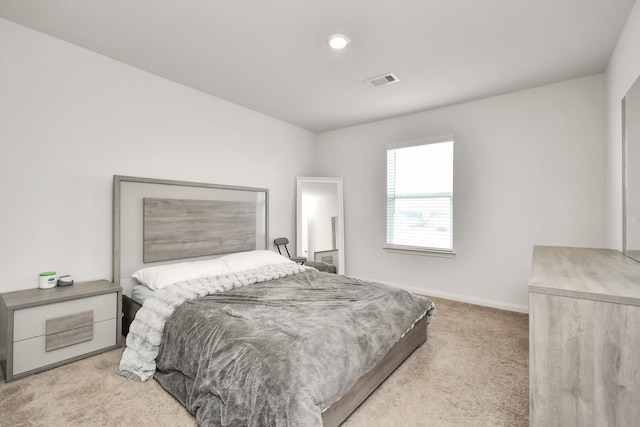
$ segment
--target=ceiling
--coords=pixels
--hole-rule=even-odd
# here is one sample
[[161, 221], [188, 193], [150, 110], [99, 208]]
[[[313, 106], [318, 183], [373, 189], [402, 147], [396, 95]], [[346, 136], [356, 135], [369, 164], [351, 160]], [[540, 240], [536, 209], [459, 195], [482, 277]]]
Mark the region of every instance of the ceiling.
[[[165, 78], [315, 132], [327, 131], [603, 72], [635, 0], [396, 0], [392, 2], [373, 0], [180, 0], [0, 0], [0, 17], [34, 29]], [[335, 32], [347, 34], [352, 41], [342, 52], [329, 49], [326, 37]], [[363, 81], [387, 73], [395, 73], [400, 82], [374, 88]]]

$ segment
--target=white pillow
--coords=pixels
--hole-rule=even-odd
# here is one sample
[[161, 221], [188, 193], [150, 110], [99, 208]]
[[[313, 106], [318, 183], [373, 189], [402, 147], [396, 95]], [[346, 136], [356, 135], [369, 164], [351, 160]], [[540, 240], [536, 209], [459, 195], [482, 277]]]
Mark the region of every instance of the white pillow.
[[294, 263], [293, 261], [275, 252], [267, 250], [253, 250], [255, 251], [241, 252], [226, 255], [217, 259], [224, 261], [231, 272], [237, 272], [274, 264], [290, 263]]
[[203, 277], [221, 275], [231, 273], [226, 264], [219, 258], [216, 259], [169, 264], [144, 268], [135, 272], [132, 277], [136, 279], [141, 283], [154, 290], [158, 290], [168, 285], [179, 282]]

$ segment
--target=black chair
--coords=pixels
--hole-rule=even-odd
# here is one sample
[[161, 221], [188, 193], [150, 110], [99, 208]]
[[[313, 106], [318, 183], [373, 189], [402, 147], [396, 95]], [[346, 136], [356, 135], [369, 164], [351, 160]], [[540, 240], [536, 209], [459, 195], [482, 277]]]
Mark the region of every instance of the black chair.
[[293, 261], [299, 264], [303, 264], [307, 261], [307, 257], [291, 257], [291, 256], [286, 245], [290, 243], [288, 239], [283, 237], [284, 238], [277, 238], [274, 240], [274, 244], [275, 244], [278, 250], [279, 254], [283, 255], [282, 254], [280, 247], [280, 246], [284, 246], [288, 258]]

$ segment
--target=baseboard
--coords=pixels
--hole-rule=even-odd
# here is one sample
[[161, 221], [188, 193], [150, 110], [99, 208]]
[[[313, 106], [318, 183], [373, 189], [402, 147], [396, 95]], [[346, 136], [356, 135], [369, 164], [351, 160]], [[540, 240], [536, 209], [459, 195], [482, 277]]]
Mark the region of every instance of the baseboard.
[[489, 307], [510, 311], [528, 314], [529, 310], [527, 305], [510, 304], [501, 301], [497, 301], [473, 297], [439, 291], [438, 290], [419, 288], [401, 284], [384, 282], [378, 280], [361, 278], [364, 280], [368, 280], [373, 281], [402, 289], [412, 293], [442, 298], [462, 302]]

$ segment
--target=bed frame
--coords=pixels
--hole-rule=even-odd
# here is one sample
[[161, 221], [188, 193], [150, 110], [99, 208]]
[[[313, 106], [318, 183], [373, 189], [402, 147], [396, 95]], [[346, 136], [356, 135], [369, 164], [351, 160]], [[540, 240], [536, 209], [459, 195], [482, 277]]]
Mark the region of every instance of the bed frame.
[[[358, 380], [350, 390], [322, 413], [323, 425], [327, 427], [339, 426], [376, 388], [418, 348], [427, 340], [427, 316], [425, 316], [393, 346], [383, 359], [370, 371]], [[195, 187], [200, 188], [245, 191], [264, 193], [264, 226], [258, 226], [256, 249], [267, 249], [268, 199], [268, 190], [243, 187], [233, 187], [189, 182], [118, 176], [114, 176], [114, 195], [113, 264], [114, 282], [121, 285], [121, 279], [127, 279], [132, 272], [121, 270], [122, 243], [126, 240], [121, 238], [122, 198], [122, 183], [150, 184], [156, 186], [178, 186], [187, 189]], [[126, 295], [128, 287], [124, 286], [122, 307], [123, 311], [122, 328], [123, 335], [128, 335], [129, 327], [141, 305]], [[226, 238], [230, 243], [237, 244], [233, 237], [226, 236], [220, 239], [218, 235], [214, 240], [223, 242], [222, 247], [218, 248], [218, 253], [234, 252], [225, 248], [230, 246], [223, 243]], [[183, 249], [179, 250], [163, 258], [172, 260], [186, 258], [179, 255]], [[246, 234], [245, 226], [241, 224], [242, 232]], [[264, 244], [260, 237], [264, 229]], [[194, 244], [188, 244], [189, 250], [193, 249]], [[138, 199], [147, 196], [138, 194]], [[135, 243], [137, 247], [141, 247], [139, 243]], [[154, 253], [154, 247], [149, 252]]]

